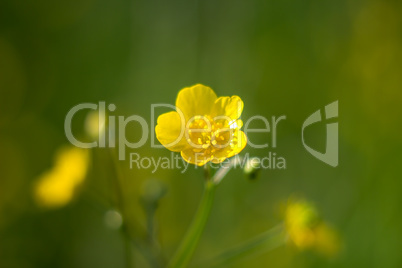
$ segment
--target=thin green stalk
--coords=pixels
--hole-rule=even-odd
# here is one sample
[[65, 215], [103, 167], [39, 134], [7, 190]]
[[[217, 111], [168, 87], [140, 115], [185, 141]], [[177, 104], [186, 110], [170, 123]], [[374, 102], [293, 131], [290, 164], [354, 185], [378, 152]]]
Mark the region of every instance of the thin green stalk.
[[223, 179], [230, 170], [238, 164], [240, 164], [242, 160], [242, 157], [238, 156], [235, 156], [229, 160], [229, 162], [222, 166], [214, 175], [211, 180], [214, 184], [218, 185]]
[[127, 268], [132, 268], [134, 267], [133, 263], [132, 250], [131, 242], [126, 232], [124, 230], [122, 234], [124, 240], [125, 256], [126, 260], [125, 263]]
[[227, 267], [227, 265], [233, 261], [243, 257], [249, 256], [254, 253], [261, 252], [266, 252], [277, 248], [285, 243], [287, 238], [283, 230], [283, 226], [279, 225], [253, 238], [246, 242], [226, 251], [215, 257], [196, 266], [197, 267], [207, 267], [211, 268], [216, 267]]
[[206, 170], [206, 183], [204, 193], [200, 205], [194, 218], [182, 242], [174, 256], [168, 266], [170, 268], [185, 268], [189, 263], [198, 243], [205, 226], [211, 210], [213, 202], [216, 185], [211, 181], [210, 176], [209, 170]]
[[130, 239], [130, 234], [129, 228], [127, 222], [127, 216], [122, 185], [122, 177], [120, 173], [119, 167], [113, 150], [111, 149], [109, 152], [113, 164], [113, 168], [115, 176], [112, 180], [113, 181], [117, 198], [117, 205], [123, 218], [123, 225], [121, 229], [124, 244], [125, 256], [126, 261], [125, 262], [127, 268], [132, 268], [133, 266], [132, 251], [132, 247]]
[[133, 267], [134, 263], [132, 257], [132, 246], [135, 246], [143, 255], [149, 263], [153, 268], [158, 268], [162, 266], [159, 262], [159, 258], [155, 257], [148, 247], [146, 247], [142, 241], [135, 241], [136, 233], [134, 227], [138, 228], [139, 224], [131, 217], [129, 220], [128, 215], [128, 211], [126, 205], [124, 196], [123, 179], [119, 166], [118, 160], [116, 157], [116, 153], [112, 147], [109, 151], [113, 166], [115, 178], [111, 180], [113, 181], [117, 197], [117, 205], [123, 218], [122, 233], [125, 239], [124, 244], [126, 251], [126, 259], [127, 267]]

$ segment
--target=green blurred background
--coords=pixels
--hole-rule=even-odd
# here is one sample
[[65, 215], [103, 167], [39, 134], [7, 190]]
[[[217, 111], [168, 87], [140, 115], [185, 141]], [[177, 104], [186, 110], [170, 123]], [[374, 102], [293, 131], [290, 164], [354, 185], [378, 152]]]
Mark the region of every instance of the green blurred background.
[[[257, 114], [267, 117], [285, 115], [287, 119], [279, 124], [277, 149], [254, 149], [249, 146], [244, 151], [256, 156], [266, 156], [269, 150], [287, 159], [287, 170], [263, 170], [258, 180], [248, 182], [239, 169], [233, 170], [218, 189], [212, 213], [194, 257], [194, 262], [207, 258], [266, 230], [280, 222], [280, 207], [292, 194], [298, 194], [315, 203], [324, 218], [339, 230], [344, 246], [338, 257], [330, 260], [311, 252], [300, 252], [290, 245], [235, 262], [232, 267], [402, 267], [401, 165], [402, 91], [402, 1], [374, 1], [261, 1], [191, 1], [67, 0], [61, 1], [39, 0], [0, 0], [0, 267], [124, 267], [124, 253], [121, 233], [104, 225], [104, 213], [113, 207], [109, 179], [111, 175], [106, 149], [92, 150], [92, 163], [88, 176], [71, 203], [59, 209], [44, 209], [37, 206], [32, 196], [33, 184], [43, 172], [52, 166], [55, 152], [68, 142], [64, 133], [64, 119], [68, 111], [78, 103], [103, 101], [116, 104], [117, 108], [111, 115], [139, 115], [150, 121], [150, 105], [156, 103], [174, 104], [177, 92], [184, 87], [202, 83], [213, 88], [218, 96], [239, 95], [245, 103], [243, 120]], [[166, 259], [174, 253], [198, 205], [203, 189], [202, 170], [192, 166], [184, 175], [178, 170], [160, 170], [152, 174], [150, 170], [130, 169], [128, 160], [119, 163], [124, 177], [124, 195], [132, 219], [140, 231], [146, 223], [144, 211], [140, 204], [141, 190], [145, 181], [155, 178], [166, 185], [168, 192], [161, 200], [155, 218], [158, 238]], [[317, 160], [304, 149], [301, 140], [301, 124], [310, 114], [339, 99], [339, 167], [333, 168]], [[315, 148], [325, 148], [325, 123], [317, 125], [308, 132], [308, 143]], [[151, 149], [149, 141], [143, 148], [126, 150], [146, 156], [171, 156], [167, 149]], [[74, 132], [82, 136], [85, 113], [81, 111], [75, 119]], [[127, 129], [128, 139], [134, 141], [140, 137], [139, 125], [132, 124]], [[256, 142], [270, 142], [269, 134], [252, 134], [249, 138]], [[148, 267], [142, 256], [135, 250], [134, 257], [137, 267]]]

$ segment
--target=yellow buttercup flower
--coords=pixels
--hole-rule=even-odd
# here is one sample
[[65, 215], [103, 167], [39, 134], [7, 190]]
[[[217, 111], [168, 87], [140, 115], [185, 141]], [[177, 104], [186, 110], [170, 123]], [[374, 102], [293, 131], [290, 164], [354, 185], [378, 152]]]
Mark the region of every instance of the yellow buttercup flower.
[[214, 91], [210, 88], [200, 84], [192, 86], [182, 89], [179, 93], [176, 100], [176, 111], [166, 113], [159, 116], [155, 130], [157, 138], [161, 144], [171, 151], [180, 152], [184, 160], [190, 163], [201, 166], [210, 161], [214, 163], [219, 163], [243, 150], [247, 142], [247, 137], [240, 129], [244, 123], [239, 119], [243, 109], [243, 102], [240, 97], [236, 96], [228, 97], [217, 97]]
[[54, 166], [49, 170], [40, 176], [34, 187], [34, 196], [37, 203], [43, 207], [54, 208], [64, 206], [73, 198], [76, 187], [80, 185], [84, 180], [87, 172], [89, 160], [89, 150], [73, 147], [67, 147], [62, 149], [57, 153]]
[[313, 249], [328, 256], [334, 256], [340, 250], [340, 241], [336, 232], [326, 223], [320, 219], [315, 207], [311, 204], [303, 200], [297, 201], [289, 201], [285, 211], [285, 227], [291, 241], [301, 250], [308, 249]]

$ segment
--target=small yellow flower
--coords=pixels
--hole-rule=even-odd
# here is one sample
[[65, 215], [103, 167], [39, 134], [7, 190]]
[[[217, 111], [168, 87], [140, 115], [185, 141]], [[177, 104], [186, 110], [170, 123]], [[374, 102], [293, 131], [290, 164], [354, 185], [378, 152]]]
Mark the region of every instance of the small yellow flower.
[[76, 187], [80, 185], [85, 178], [87, 172], [89, 159], [89, 154], [88, 150], [74, 147], [68, 147], [60, 150], [57, 154], [55, 164], [52, 168], [40, 176], [39, 180], [36, 183], [34, 189], [34, 196], [37, 203], [43, 207], [54, 208], [61, 207], [65, 205], [73, 198]]
[[239, 118], [243, 109], [243, 103], [239, 96], [225, 97], [217, 97], [214, 91], [210, 88], [200, 84], [182, 89], [179, 93], [176, 100], [176, 111], [166, 113], [159, 116], [155, 130], [157, 138], [161, 144], [171, 151], [180, 152], [184, 160], [190, 163], [201, 166], [210, 161], [214, 163], [219, 163], [243, 150], [246, 145], [247, 141], [246, 135], [240, 129], [244, 123]]
[[308, 249], [313, 249], [328, 256], [334, 256], [339, 251], [340, 243], [337, 233], [326, 223], [320, 219], [315, 207], [311, 204], [303, 200], [297, 201], [289, 201], [285, 211], [285, 227], [291, 241], [301, 250]]

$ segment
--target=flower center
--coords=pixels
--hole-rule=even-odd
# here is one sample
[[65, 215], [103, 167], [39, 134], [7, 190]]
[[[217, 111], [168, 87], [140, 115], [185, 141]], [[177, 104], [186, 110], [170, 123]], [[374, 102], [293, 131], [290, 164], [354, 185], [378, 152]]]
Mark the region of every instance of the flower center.
[[232, 145], [233, 135], [234, 137], [233, 131], [230, 127], [229, 123], [227, 119], [213, 119], [209, 116], [196, 116], [190, 120], [187, 125], [187, 129], [186, 138], [188, 142], [193, 148], [193, 152], [199, 152], [203, 151], [205, 155], [206, 154], [213, 155], [216, 151], [227, 147]]

